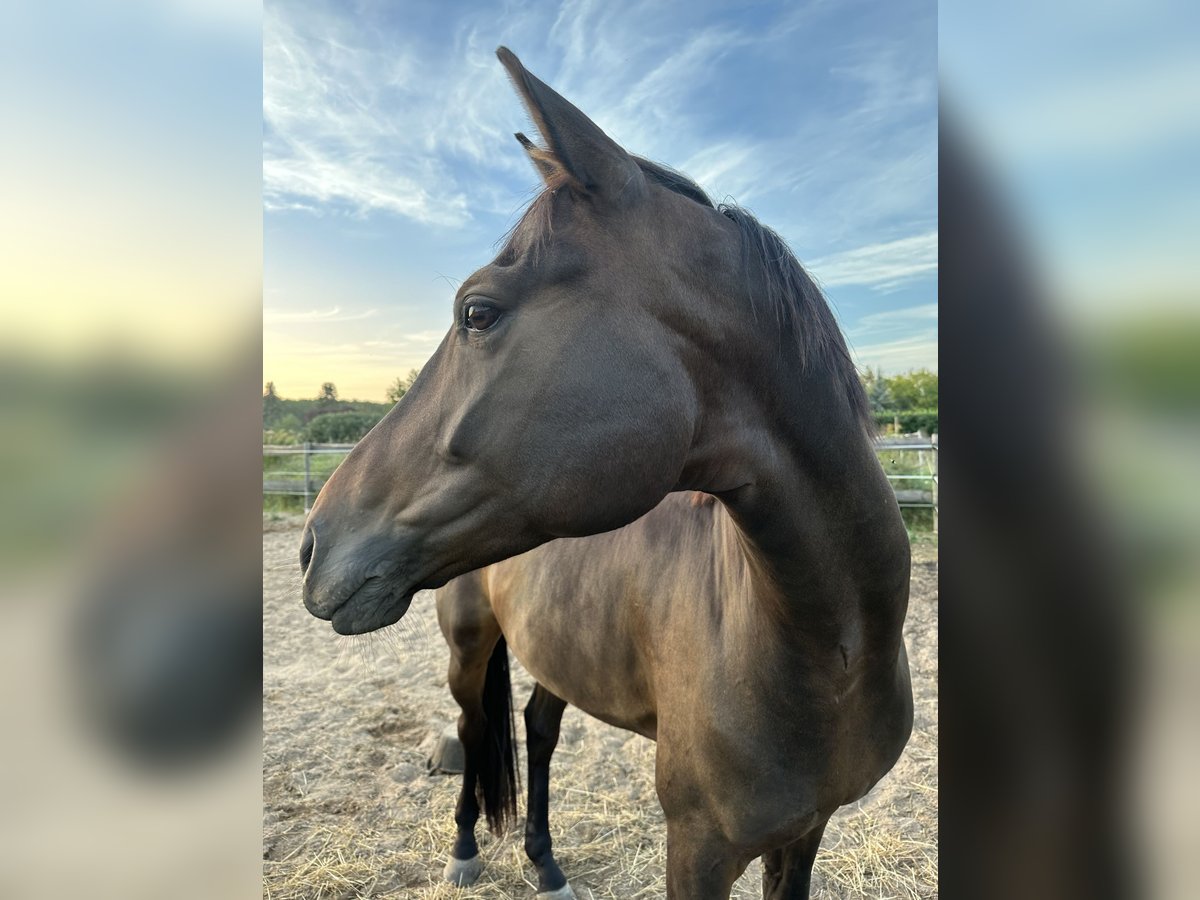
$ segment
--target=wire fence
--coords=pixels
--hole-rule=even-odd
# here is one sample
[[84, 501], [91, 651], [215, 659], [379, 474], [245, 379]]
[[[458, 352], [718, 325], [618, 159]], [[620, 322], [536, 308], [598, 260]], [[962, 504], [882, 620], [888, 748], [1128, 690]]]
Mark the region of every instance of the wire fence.
[[903, 508], [930, 509], [932, 513], [932, 528], [935, 534], [938, 530], [939, 498], [939, 435], [935, 432], [932, 436], [914, 435], [880, 436], [875, 439], [875, 448], [885, 472], [892, 485], [899, 506]]
[[[875, 447], [900, 507], [932, 509], [933, 529], [937, 532], [938, 514], [938, 434], [928, 437], [917, 435], [882, 436], [876, 439]], [[353, 448], [354, 444], [305, 443], [294, 445], [264, 445], [263, 496], [303, 497], [303, 511], [308, 512], [316, 495], [337, 466]]]

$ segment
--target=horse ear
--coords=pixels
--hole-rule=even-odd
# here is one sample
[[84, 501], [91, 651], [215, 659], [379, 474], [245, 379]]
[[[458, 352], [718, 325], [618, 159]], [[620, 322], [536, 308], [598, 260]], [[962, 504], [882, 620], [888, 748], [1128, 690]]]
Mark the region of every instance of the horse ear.
[[633, 158], [576, 107], [525, 69], [517, 57], [505, 47], [500, 47], [496, 52], [549, 149], [541, 150], [517, 135], [548, 183], [552, 174], [559, 176], [564, 172], [572, 186], [586, 194], [612, 200], [630, 200], [641, 196], [646, 191], [646, 183], [640, 169]]

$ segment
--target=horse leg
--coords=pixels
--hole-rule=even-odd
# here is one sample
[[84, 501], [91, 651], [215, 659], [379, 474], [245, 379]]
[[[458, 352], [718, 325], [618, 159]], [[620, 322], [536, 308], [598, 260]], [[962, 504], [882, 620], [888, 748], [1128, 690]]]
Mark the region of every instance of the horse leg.
[[484, 599], [467, 584], [455, 581], [438, 593], [437, 606], [439, 623], [450, 647], [449, 688], [461, 710], [458, 722], [458, 734], [463, 747], [465, 760], [461, 792], [455, 809], [456, 838], [443, 873], [444, 879], [459, 886], [472, 885], [483, 870], [474, 831], [480, 815], [479, 780], [487, 731], [483, 698], [489, 660], [500, 636], [499, 627]]
[[826, 822], [821, 822], [808, 833], [792, 843], [766, 853], [761, 857], [763, 894], [764, 900], [809, 900], [811, 873]]
[[455, 812], [457, 835], [443, 873], [446, 880], [459, 886], [471, 886], [478, 878], [483, 869], [474, 832], [480, 813], [477, 790], [481, 744], [484, 732], [483, 711], [481, 699], [487, 659], [486, 653], [477, 665], [468, 665], [452, 655], [449, 676], [451, 691], [461, 708], [458, 724], [459, 738], [463, 746], [465, 763], [461, 790]]
[[710, 821], [697, 816], [686, 819], [667, 819], [667, 900], [728, 900], [734, 882], [744, 869], [748, 861], [741, 858], [732, 846]]
[[575, 895], [553, 856], [548, 821], [548, 789], [550, 760], [559, 738], [560, 722], [567, 703], [537, 683], [524, 711], [528, 752], [528, 803], [525, 833], [525, 852], [538, 871], [538, 899], [543, 900], [574, 900]]

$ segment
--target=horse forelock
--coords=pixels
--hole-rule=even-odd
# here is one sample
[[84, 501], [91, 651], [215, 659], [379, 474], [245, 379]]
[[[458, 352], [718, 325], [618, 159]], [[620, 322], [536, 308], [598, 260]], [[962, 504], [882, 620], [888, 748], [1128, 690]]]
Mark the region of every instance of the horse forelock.
[[501, 237], [502, 247], [494, 263], [503, 266], [510, 265], [523, 255], [528, 254], [536, 257], [544, 250], [552, 234], [553, 226], [551, 213], [557, 191], [568, 182], [564, 174], [561, 184], [549, 184], [535, 196], [516, 223]]

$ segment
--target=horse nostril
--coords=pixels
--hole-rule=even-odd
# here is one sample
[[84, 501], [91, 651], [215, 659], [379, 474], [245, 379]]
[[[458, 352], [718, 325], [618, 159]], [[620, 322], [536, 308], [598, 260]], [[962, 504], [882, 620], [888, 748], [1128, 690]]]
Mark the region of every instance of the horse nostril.
[[305, 529], [300, 550], [300, 562], [302, 575], [306, 574], [312, 560], [315, 544], [315, 531], [310, 527]]

